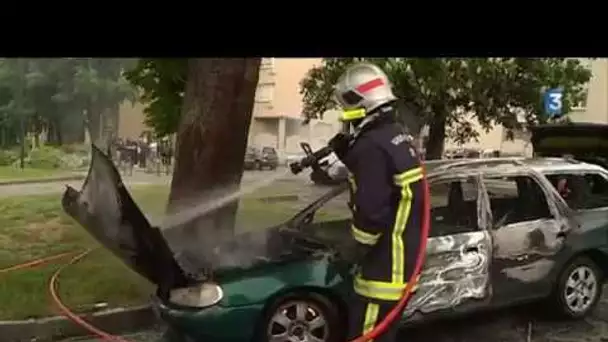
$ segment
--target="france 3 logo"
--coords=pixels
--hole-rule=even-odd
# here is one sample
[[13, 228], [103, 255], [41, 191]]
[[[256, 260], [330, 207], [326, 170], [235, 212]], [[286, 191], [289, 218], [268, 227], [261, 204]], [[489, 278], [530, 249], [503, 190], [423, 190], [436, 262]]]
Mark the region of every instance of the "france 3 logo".
[[554, 89], [549, 89], [545, 92], [544, 97], [544, 106], [545, 112], [549, 117], [554, 118], [560, 117], [562, 114], [563, 102], [562, 104], [563, 94], [563, 88], [552, 88]]

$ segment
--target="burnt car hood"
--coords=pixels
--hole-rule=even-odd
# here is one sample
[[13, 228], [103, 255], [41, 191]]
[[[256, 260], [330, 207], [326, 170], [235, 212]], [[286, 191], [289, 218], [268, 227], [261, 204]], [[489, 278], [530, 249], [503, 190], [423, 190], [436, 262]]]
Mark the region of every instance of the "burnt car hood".
[[124, 185], [118, 172], [109, 158], [93, 145], [91, 163], [88, 174], [80, 191], [68, 186], [62, 198], [62, 205], [65, 212], [74, 219], [91, 234], [94, 238], [118, 257], [128, 266], [163, 290], [184, 286], [191, 282], [177, 263], [170, 249], [159, 228], [153, 227], [135, 203]]
[[608, 125], [604, 124], [582, 123], [572, 123], [570, 124], [550, 124], [531, 127], [531, 140], [534, 150], [535, 156], [546, 157], [557, 157], [570, 156], [579, 160], [599, 165], [608, 169]]
[[[96, 240], [122, 260], [129, 267], [158, 286], [160, 295], [166, 295], [171, 289], [190, 285], [204, 280], [211, 270], [216, 276], [226, 271], [252, 268], [266, 264], [306, 258], [324, 251], [332, 253], [335, 249], [332, 242], [318, 237], [317, 231], [310, 229], [300, 229], [307, 215], [313, 213], [327, 201], [344, 189], [340, 187], [333, 189], [301, 211], [284, 224], [266, 229], [222, 237], [214, 236], [213, 241], [196, 242], [191, 249], [178, 251], [171, 248], [172, 234], [164, 235], [160, 228], [152, 226], [134, 201], [123, 183], [119, 173], [110, 159], [100, 150], [93, 145], [91, 163], [88, 175], [80, 191], [68, 186], [63, 196], [62, 203], [65, 212], [73, 218], [93, 236]], [[213, 248], [206, 248], [212, 242]]]

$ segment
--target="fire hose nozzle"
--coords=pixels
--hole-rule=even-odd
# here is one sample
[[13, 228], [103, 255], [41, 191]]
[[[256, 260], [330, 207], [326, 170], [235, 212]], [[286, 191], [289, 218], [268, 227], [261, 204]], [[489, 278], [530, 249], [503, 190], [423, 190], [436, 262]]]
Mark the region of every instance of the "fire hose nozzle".
[[301, 143], [302, 147], [306, 154], [306, 156], [299, 161], [294, 162], [289, 165], [291, 171], [295, 176], [301, 172], [306, 168], [313, 167], [318, 164], [318, 161], [324, 158], [333, 152], [331, 148], [327, 146], [320, 149], [314, 152], [311, 150], [309, 145], [305, 143]]
[[313, 157], [315, 156], [309, 156], [302, 158], [300, 161], [294, 162], [289, 165], [292, 173], [295, 175], [299, 174], [300, 172], [316, 163], [316, 158]]

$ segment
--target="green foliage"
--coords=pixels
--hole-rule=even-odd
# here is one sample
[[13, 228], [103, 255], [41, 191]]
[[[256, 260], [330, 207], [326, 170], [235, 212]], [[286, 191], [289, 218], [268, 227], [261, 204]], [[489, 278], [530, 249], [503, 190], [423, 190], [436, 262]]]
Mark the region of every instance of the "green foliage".
[[[25, 132], [39, 133], [47, 130], [50, 141], [60, 145], [65, 142], [81, 142], [84, 137], [84, 128], [88, 125], [94, 139], [99, 138], [101, 116], [114, 115], [103, 121], [117, 122], [118, 105], [125, 100], [135, 100], [134, 88], [121, 75], [122, 70], [131, 67], [135, 60], [128, 59], [60, 58], [42, 58], [38, 59], [0, 59], [0, 146], [10, 146], [18, 143], [21, 136], [21, 125], [23, 120]], [[20, 93], [22, 98], [21, 105], [18, 105]]]
[[[45, 145], [27, 151], [28, 153], [24, 160], [25, 168], [42, 169], [72, 169], [86, 166], [89, 161], [89, 154], [86, 145], [66, 145], [71, 147], [65, 148], [64, 146], [60, 147]], [[7, 160], [12, 160], [12, 163], [5, 165], [11, 165], [18, 168], [20, 163], [18, 150], [8, 150], [3, 152], [0, 149], [0, 163], [2, 163], [2, 153], [7, 153]]]
[[146, 124], [154, 129], [155, 133], [159, 136], [175, 133], [178, 127], [186, 81], [187, 67], [187, 59], [140, 59], [135, 67], [131, 70], [125, 72], [126, 79], [140, 91], [141, 101], [147, 105], [144, 111], [146, 117]]
[[7, 166], [11, 165], [19, 159], [19, 151], [18, 151], [14, 149], [10, 149], [4, 150], [0, 149], [0, 166]]
[[[548, 120], [543, 114], [542, 94], [547, 87], [562, 87], [564, 91], [563, 108], [566, 113], [576, 104], [584, 100], [586, 95], [585, 87], [592, 74], [576, 59], [552, 58], [478, 58], [474, 59], [442, 58], [427, 59], [419, 58], [326, 58], [320, 67], [311, 70], [301, 84], [301, 92], [304, 102], [304, 113], [308, 118], [320, 116], [324, 111], [337, 107], [332, 98], [332, 86], [348, 65], [359, 60], [371, 61], [386, 71], [393, 84], [395, 95], [412, 107], [419, 121], [430, 126], [429, 140], [442, 145], [446, 134], [460, 144], [477, 138], [478, 134], [473, 127], [471, 120], [476, 120], [486, 130], [499, 123], [509, 130], [520, 129], [522, 125], [516, 118], [522, 115], [529, 126]], [[447, 126], [447, 130], [437, 129], [441, 126]]]
[[35, 168], [40, 169], [57, 169], [62, 167], [63, 165], [62, 159], [64, 155], [60, 149], [54, 147], [48, 146], [42, 146], [39, 148], [37, 148], [31, 151], [26, 159], [26, 163], [27, 167]]

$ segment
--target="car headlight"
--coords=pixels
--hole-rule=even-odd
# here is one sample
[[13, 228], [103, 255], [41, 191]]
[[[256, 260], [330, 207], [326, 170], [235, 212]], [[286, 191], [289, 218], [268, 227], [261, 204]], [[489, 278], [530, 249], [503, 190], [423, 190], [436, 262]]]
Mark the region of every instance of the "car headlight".
[[171, 290], [169, 300], [170, 302], [178, 305], [194, 307], [208, 307], [217, 304], [223, 297], [223, 291], [219, 285], [212, 283], [205, 283], [185, 288], [180, 288]]

